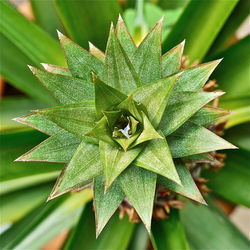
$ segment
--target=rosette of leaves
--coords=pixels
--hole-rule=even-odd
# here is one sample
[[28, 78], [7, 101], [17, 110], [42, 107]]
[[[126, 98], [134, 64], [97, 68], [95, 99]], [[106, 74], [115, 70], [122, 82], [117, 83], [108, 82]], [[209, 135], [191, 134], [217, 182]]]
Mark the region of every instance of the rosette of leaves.
[[156, 188], [159, 183], [169, 190], [203, 204], [206, 204], [190, 173], [189, 169], [183, 164], [183, 159], [204, 158], [209, 157], [208, 152], [235, 147], [206, 128], [226, 112], [207, 106], [209, 102], [223, 94], [222, 92], [204, 92], [202, 88], [220, 61], [218, 60], [181, 70], [181, 64], [184, 41], [162, 56], [161, 49], [161, 31], [162, 21], [159, 21], [138, 46], [135, 45], [123, 22], [120, 17], [116, 27], [111, 26], [105, 54], [91, 44], [88, 52], [59, 32], [59, 37], [67, 60], [68, 68], [64, 68], [53, 65], [43, 64], [45, 70], [29, 67], [34, 74], [48, 90], [48, 94], [54, 98], [55, 107], [36, 110], [30, 115], [15, 119], [20, 122], [24, 123], [50, 136], [49, 138], [16, 160], [21, 161], [40, 161], [66, 163], [65, 168], [59, 176], [50, 196], [49, 200], [73, 190], [77, 190], [93, 184], [95, 213], [96, 219], [96, 230], [98, 235], [124, 199], [128, 200], [136, 211], [149, 232], [150, 231]]

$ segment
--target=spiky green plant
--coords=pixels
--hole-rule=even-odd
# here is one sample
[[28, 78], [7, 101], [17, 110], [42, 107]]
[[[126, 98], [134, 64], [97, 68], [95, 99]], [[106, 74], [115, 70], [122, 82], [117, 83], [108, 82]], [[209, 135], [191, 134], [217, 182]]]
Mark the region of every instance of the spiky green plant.
[[206, 128], [218, 118], [225, 113], [219, 109], [206, 106], [210, 101], [221, 96], [224, 92], [206, 92], [202, 90], [210, 75], [221, 60], [217, 60], [182, 70], [181, 64], [184, 41], [162, 56], [161, 49], [161, 35], [162, 19], [155, 25], [138, 47], [134, 43], [122, 19], [119, 18], [116, 28], [111, 24], [105, 55], [91, 44], [89, 53], [58, 31], [59, 38], [67, 59], [68, 69], [52, 65], [44, 64], [45, 71], [29, 66], [33, 73], [48, 90], [55, 100], [56, 107], [34, 110], [33, 114], [15, 119], [51, 136], [30, 151], [18, 158], [17, 161], [42, 161], [66, 163], [65, 167], [58, 178], [51, 194], [49, 200], [70, 191], [83, 188], [93, 183], [95, 213], [96, 219], [96, 234], [100, 233], [112, 215], [125, 198], [134, 208], [150, 234], [152, 213], [158, 183], [170, 190], [203, 204], [207, 204], [195, 184], [189, 170], [183, 163], [183, 157], [191, 159], [195, 155], [204, 160], [209, 157], [208, 152], [235, 147]]

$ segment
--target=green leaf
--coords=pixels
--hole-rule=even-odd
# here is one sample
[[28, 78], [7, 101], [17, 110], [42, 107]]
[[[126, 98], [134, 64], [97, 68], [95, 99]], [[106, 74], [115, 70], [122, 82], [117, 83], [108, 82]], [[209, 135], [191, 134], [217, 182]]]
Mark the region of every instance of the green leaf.
[[181, 75], [175, 86], [175, 91], [197, 91], [201, 89], [205, 84], [214, 70], [221, 61], [223, 59], [218, 59], [220, 60], [217, 60], [202, 64], [183, 70]]
[[[150, 171], [154, 172], [163, 176], [181, 185], [181, 181], [180, 180], [173, 161], [168, 144], [165, 138], [164, 139], [158, 140], [153, 140], [148, 143], [146, 147], [136, 159], [134, 163], [138, 166], [142, 167]], [[159, 134], [163, 135], [162, 133]]]
[[184, 250], [188, 250], [190, 249], [189, 244], [187, 240], [183, 225], [180, 220], [179, 211], [175, 209], [172, 209], [169, 218], [162, 220], [154, 220], [152, 224], [152, 233], [158, 250], [175, 250], [179, 249]]
[[34, 210], [26, 217], [17, 223], [3, 234], [1, 237], [1, 241], [0, 245], [1, 249], [29, 249], [32, 245], [32, 249], [40, 249], [50, 240], [65, 230], [67, 230], [73, 226], [77, 221], [80, 215], [82, 205], [91, 199], [92, 194], [90, 190], [84, 190], [83, 192], [63, 197], [63, 199], [58, 199]]
[[68, 68], [62, 67], [56, 65], [41, 63], [41, 64], [45, 70], [46, 71], [50, 73], [64, 75], [68, 76], [72, 76]]
[[0, 99], [0, 111], [1, 115], [0, 132], [4, 132], [12, 130], [25, 129], [23, 125], [17, 123], [12, 120], [15, 117], [22, 115], [28, 111], [29, 110], [36, 108], [41, 108], [42, 106], [38, 101], [23, 97], [16, 97], [14, 98], [8, 97]]
[[100, 160], [100, 156], [98, 146], [93, 144], [87, 143], [83, 141], [78, 147], [69, 163], [61, 173], [61, 175], [59, 176], [50, 196], [49, 199], [52, 199], [58, 196], [75, 189], [79, 187], [82, 187], [92, 181], [93, 178], [103, 173], [103, 169], [102, 164]]
[[34, 65], [35, 63], [30, 59], [18, 48], [10, 41], [0, 33], [0, 47], [4, 49], [1, 50], [0, 63], [0, 73], [5, 80], [13, 86], [20, 90], [31, 97], [41, 101], [45, 104], [50, 105], [55, 105], [56, 101], [49, 95], [47, 90], [43, 87], [33, 75], [28, 68], [26, 64], [30, 64]]
[[188, 169], [185, 165], [181, 164], [177, 163], [179, 164], [176, 164], [176, 169], [180, 178], [182, 185], [179, 185], [176, 183], [159, 175], [158, 176], [158, 182], [162, 185], [168, 189], [191, 199], [200, 203], [205, 204], [206, 204], [206, 202], [203, 198], [193, 179], [193, 178]]
[[34, 187], [25, 189], [21, 189], [17, 191], [8, 194], [2, 195], [0, 197], [1, 201], [0, 208], [1, 217], [0, 218], [0, 223], [1, 225], [9, 223], [12, 223], [17, 221], [27, 214], [36, 207], [40, 204], [45, 202], [51, 188], [50, 184], [47, 183], [42, 185], [38, 185]]
[[95, 214], [96, 228], [96, 232], [97, 238], [111, 217], [119, 206], [122, 201], [125, 197], [124, 193], [123, 192], [117, 182], [117, 181], [113, 182], [111, 187], [105, 192], [105, 185], [103, 176], [99, 176], [94, 179], [94, 200]]
[[131, 250], [138, 250], [138, 249], [142, 250], [146, 250], [148, 246], [149, 237], [148, 233], [145, 228], [143, 224], [142, 223], [138, 223], [135, 228], [131, 241], [130, 241], [128, 249]]
[[214, 54], [222, 50], [228, 45], [230, 40], [234, 35], [236, 33], [240, 26], [246, 19], [249, 14], [250, 4], [250, 2], [245, 0], [239, 0], [236, 6], [227, 20], [216, 39], [213, 44], [208, 54]]
[[63, 249], [66, 250], [79, 250], [79, 248], [84, 249], [94, 249], [99, 250], [108, 249], [112, 249], [126, 250], [134, 230], [135, 225], [129, 222], [127, 218], [119, 219], [117, 213], [112, 217], [107, 226], [103, 231], [101, 235], [100, 234], [97, 240], [95, 237], [95, 222], [93, 210], [91, 203], [88, 203], [84, 209], [81, 217], [77, 226], [73, 230], [68, 241]]
[[205, 55], [209, 49], [220, 30], [233, 9], [237, 2], [237, 0], [221, 1], [214, 0], [208, 1], [203, 1], [191, 0], [187, 6], [172, 30], [163, 44], [163, 51], [167, 50], [186, 39], [186, 44], [185, 48], [184, 53], [188, 58], [190, 64], [197, 60], [201, 60]]
[[91, 137], [96, 138], [105, 142], [108, 143], [113, 146], [117, 146], [117, 144], [113, 141], [112, 136], [112, 131], [111, 131], [107, 121], [106, 117], [104, 117], [99, 121], [98, 121], [92, 129], [85, 134], [87, 136]]
[[248, 166], [250, 156], [249, 152], [241, 150], [237, 150], [237, 151], [229, 153], [225, 161], [225, 166], [218, 173], [211, 171], [207, 171], [202, 175], [209, 179], [208, 186], [210, 188], [214, 191], [213, 192], [226, 199], [234, 203], [246, 206], [246, 207], [250, 208], [250, 198], [248, 194], [249, 186], [250, 170]]
[[58, 11], [60, 17], [65, 28], [67, 32], [73, 40], [82, 46], [87, 48], [88, 40], [92, 42], [102, 49], [104, 49], [106, 44], [105, 45], [108, 34], [108, 28], [111, 21], [116, 21], [120, 10], [119, 4], [116, 0], [104, 1], [88, 1], [54, 0], [55, 5]]
[[161, 79], [154, 83], [145, 85], [140, 88], [139, 88], [133, 93], [133, 97], [136, 102], [146, 108], [147, 112], [146, 114], [154, 127], [158, 126], [160, 122], [165, 109], [167, 105], [168, 100], [174, 85], [177, 81], [180, 75], [179, 74], [175, 74], [175, 75]]
[[94, 93], [93, 86], [92, 84], [77, 78], [74, 78], [70, 76], [55, 74], [40, 70], [33, 67], [29, 67], [33, 73], [41, 82], [51, 93], [60, 104], [68, 104], [82, 101], [86, 101], [93, 100], [94, 98]]
[[62, 165], [51, 163], [14, 162], [14, 160], [25, 152], [39, 143], [47, 137], [36, 131], [24, 131], [22, 132], [15, 132], [3, 134], [0, 135], [0, 157], [1, 161], [0, 168], [0, 173], [1, 189], [0, 194], [4, 194], [18, 189], [32, 186], [36, 185], [40, 183], [44, 183], [55, 179], [58, 175]]
[[103, 111], [113, 110], [112, 109], [112, 107], [119, 104], [127, 98], [127, 96], [115, 89], [108, 85], [107, 85], [98, 79], [97, 79], [95, 83], [94, 82], [95, 92], [95, 103], [97, 116], [101, 118], [103, 115]]
[[[212, 76], [218, 81], [220, 88], [228, 94], [223, 98], [225, 100], [233, 97], [237, 97], [242, 96], [240, 97], [248, 96], [248, 98], [250, 94], [249, 77], [249, 63], [250, 57], [248, 51], [250, 39], [250, 34], [237, 43], [218, 55], [216, 55], [220, 57], [224, 57], [224, 59], [218, 68]], [[229, 71], [225, 74], [225, 70]], [[248, 102], [249, 105], [249, 99]]]
[[74, 77], [89, 81], [89, 83], [92, 79], [91, 74], [93, 71], [98, 77], [102, 79], [103, 69], [103, 63], [90, 53], [86, 50], [81, 47], [62, 34], [62, 33], [58, 32], [58, 34], [60, 41], [62, 47], [63, 47], [67, 61], [68, 66], [70, 71]]
[[[126, 196], [133, 206], [142, 220], [148, 232], [150, 233], [152, 213], [155, 193], [157, 175], [149, 171], [143, 169], [134, 165], [130, 165], [132, 166], [122, 174], [119, 179], [119, 183]], [[144, 198], [147, 197], [147, 199]]]
[[14, 161], [38, 161], [64, 163], [66, 163], [70, 161], [80, 143], [80, 139], [77, 138], [73, 135], [63, 130], [61, 130], [61, 131], [54, 135], [50, 137]]
[[90, 54], [91, 54], [101, 61], [103, 64], [105, 61], [105, 56], [104, 52], [99, 49], [90, 42], [89, 43], [89, 50]]
[[212, 100], [224, 94], [223, 92], [192, 92], [189, 91], [185, 92], [174, 92], [171, 96], [168, 103], [162, 118], [160, 125], [161, 130], [163, 131], [166, 136], [172, 133], [187, 121], [191, 117], [205, 105]]
[[161, 78], [161, 38], [162, 24], [162, 20], [160, 20], [156, 25], [148, 34], [145, 39], [144, 39], [136, 50], [133, 57], [132, 61], [136, 71], [137, 72], [142, 83], [145, 84], [150, 83], [157, 80]]
[[39, 1], [41, 0], [31, 0], [31, 4], [32, 10], [33, 13], [35, 18], [35, 22], [43, 29], [56, 38], [57, 37], [56, 30], [58, 29], [62, 29], [62, 25], [58, 16], [57, 15], [55, 8], [53, 4], [53, 0]]
[[205, 127], [216, 121], [220, 118], [229, 114], [229, 112], [225, 110], [208, 106], [205, 107], [201, 109], [188, 120], [190, 121], [197, 124], [201, 126], [205, 126]]
[[217, 250], [232, 249], [236, 249], [247, 250], [249, 247], [249, 242], [246, 238], [229, 220], [224, 214], [218, 210], [212, 202], [209, 202], [209, 207], [201, 206], [197, 206], [189, 202], [185, 208], [181, 210], [181, 220], [185, 227], [188, 240], [190, 244], [194, 250], [200, 250], [201, 248], [205, 250], [215, 249]]
[[104, 69], [104, 82], [124, 93], [127, 94], [131, 92], [141, 85], [137, 74], [133, 66], [126, 53], [122, 47], [115, 34], [115, 31], [113, 25], [111, 25], [109, 37], [107, 44]]
[[212, 132], [205, 128], [190, 122], [187, 122], [172, 134], [168, 138], [168, 140], [171, 152], [174, 158], [177, 158], [197, 154], [218, 150], [227, 149], [235, 149], [236, 147], [230, 143], [226, 141]]
[[250, 152], [250, 123], [248, 122], [243, 124], [242, 124], [226, 130], [225, 136], [226, 140], [227, 140], [233, 143], [240, 148]]
[[166, 77], [176, 73], [180, 70], [181, 66], [181, 62], [184, 48], [185, 42], [185, 40], [170, 50], [162, 56], [162, 77]]
[[142, 116], [143, 122], [142, 127], [143, 125], [143, 129], [141, 133], [135, 141], [132, 146], [134, 147], [142, 143], [150, 140], [159, 139], [163, 139], [163, 138], [154, 128], [148, 119], [146, 115], [142, 112]]
[[107, 190], [108, 188], [117, 177], [129, 166], [138, 155], [140, 153], [141, 149], [142, 148], [138, 147], [131, 149], [126, 152], [121, 149], [112, 146], [102, 141], [99, 142], [100, 147], [99, 147], [102, 163], [103, 163], [105, 180], [105, 189]]
[[133, 55], [136, 50], [137, 49], [135, 44], [129, 32], [128, 31], [126, 26], [121, 16], [119, 14], [119, 16], [116, 28], [116, 34], [119, 41], [124, 50], [130, 59], [131, 59]]
[[[34, 111], [35, 113], [43, 116], [47, 119], [55, 123], [60, 127], [64, 129], [82, 139], [86, 139], [85, 135], [94, 125], [96, 115], [95, 112], [95, 107], [93, 102], [87, 101], [76, 103], [51, 108], [38, 110]], [[88, 140], [91, 140], [90, 136]]]
[[64, 65], [65, 62], [63, 53], [58, 43], [48, 35], [48, 34], [33, 23], [29, 21], [22, 15], [15, 10], [7, 1], [4, 0], [0, 2], [1, 12], [1, 18], [0, 25], [1, 33], [7, 38], [16, 46], [30, 59], [35, 63], [38, 64], [41, 62], [48, 63], [52, 63], [60, 65]]
[[33, 114], [29, 115], [15, 118], [13, 120], [26, 125], [39, 131], [48, 135], [53, 135], [57, 133], [62, 130], [61, 128], [56, 125], [56, 124], [42, 116], [38, 114]]

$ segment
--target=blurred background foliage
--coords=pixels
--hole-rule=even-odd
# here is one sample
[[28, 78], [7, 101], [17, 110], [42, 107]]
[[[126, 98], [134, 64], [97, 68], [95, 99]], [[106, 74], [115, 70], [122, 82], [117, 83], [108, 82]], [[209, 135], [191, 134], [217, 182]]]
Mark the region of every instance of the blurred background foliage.
[[[224, 58], [210, 79], [216, 79], [218, 88], [228, 93], [220, 99], [220, 107], [232, 111], [222, 122], [226, 121], [224, 137], [240, 148], [227, 153], [226, 166], [217, 173], [205, 172], [204, 176], [209, 178], [208, 187], [213, 190], [210, 207], [199, 207], [189, 204], [184, 210], [173, 215], [170, 220], [153, 223], [153, 245], [159, 249], [201, 249], [236, 249], [246, 249], [249, 244], [243, 235], [213, 203], [214, 197], [230, 201], [231, 206], [240, 205], [250, 208], [250, 125], [250, 27], [249, 22], [250, 0], [244, 0], [99, 0], [47, 0], [13, 1], [0, 0], [0, 92], [1, 96], [0, 105], [1, 122], [0, 127], [0, 179], [1, 183], [0, 198], [0, 221], [3, 229], [9, 228], [2, 236], [0, 245], [6, 249], [26, 249], [32, 243], [33, 249], [39, 249], [60, 233], [68, 236], [62, 248], [69, 249], [147, 249], [148, 237], [142, 226], [129, 223], [127, 219], [119, 220], [118, 215], [114, 216], [98, 240], [94, 236], [94, 220], [91, 205], [87, 203], [93, 194], [89, 190], [79, 193], [66, 195], [45, 205], [47, 196], [55, 179], [63, 166], [61, 164], [45, 163], [13, 162], [17, 157], [43, 140], [46, 136], [25, 126], [10, 120], [15, 117], [28, 114], [30, 110], [53, 105], [54, 101], [43, 87], [28, 69], [27, 64], [41, 68], [41, 62], [65, 66], [66, 62], [57, 38], [57, 29], [87, 50], [89, 41], [104, 51], [111, 22], [116, 22], [120, 12], [133, 36], [143, 36], [160, 18], [164, 17], [162, 41], [164, 53], [185, 39], [186, 43], [184, 54], [186, 58], [186, 66], [200, 62], [205, 62], [213, 59]], [[189, 247], [187, 243], [184, 234], [188, 235]]]

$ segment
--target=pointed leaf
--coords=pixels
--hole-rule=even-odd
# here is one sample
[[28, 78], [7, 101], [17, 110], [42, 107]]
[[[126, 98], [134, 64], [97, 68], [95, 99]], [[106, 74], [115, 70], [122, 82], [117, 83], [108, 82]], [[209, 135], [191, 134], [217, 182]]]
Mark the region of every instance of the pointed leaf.
[[115, 123], [117, 120], [121, 115], [122, 114], [121, 111], [104, 111], [103, 113], [105, 117], [107, 120], [108, 124], [110, 128], [114, 127]]
[[183, 52], [184, 47], [185, 43], [185, 39], [184, 41], [166, 53], [162, 56], [162, 77], [166, 77], [173, 74], [177, 73], [180, 69], [181, 67], [181, 63]]
[[218, 59], [220, 60], [217, 60], [202, 64], [183, 70], [181, 76], [177, 82], [175, 86], [175, 91], [195, 91], [199, 90], [203, 87], [214, 70], [221, 61], [223, 59]]
[[200, 203], [205, 204], [206, 204], [205, 200], [204, 200], [191, 175], [188, 169], [185, 165], [180, 164], [176, 164], [176, 169], [180, 178], [182, 185], [182, 186], [179, 185], [174, 182], [159, 175], [158, 178], [158, 182], [165, 187], [170, 190], [189, 198]]
[[117, 105], [123, 101], [127, 98], [127, 96], [115, 89], [108, 85], [107, 85], [98, 79], [97, 79], [95, 83], [94, 82], [95, 92], [95, 103], [97, 116], [101, 118], [103, 115], [103, 113], [101, 112], [111, 110], [114, 105]]
[[36, 161], [55, 162], [62, 163], [69, 162], [71, 159], [80, 143], [80, 139], [79, 139], [73, 135], [63, 130], [60, 131], [60, 132], [50, 137], [17, 159], [15, 160], [18, 161]]
[[131, 92], [141, 85], [137, 74], [126, 53], [120, 44], [115, 34], [113, 26], [111, 26], [110, 33], [107, 45], [104, 70], [104, 79], [106, 83], [119, 90], [127, 94]]
[[163, 138], [154, 128], [148, 119], [146, 115], [142, 112], [143, 124], [142, 123], [143, 129], [143, 130], [132, 146], [134, 147], [144, 142], [155, 139], [163, 139]]
[[93, 72], [100, 78], [102, 77], [103, 71], [103, 63], [87, 51], [78, 45], [62, 34], [62, 33], [58, 32], [58, 35], [62, 46], [64, 50], [68, 65], [70, 71], [74, 77], [80, 78], [84, 80], [91, 81], [91, 73]]
[[58, 178], [56, 183], [50, 196], [49, 199], [52, 199], [65, 193], [75, 189], [75, 188], [83, 186], [92, 181], [93, 178], [97, 176], [102, 174], [103, 170], [102, 164], [100, 158], [99, 150], [97, 145], [92, 144], [82, 141], [76, 150], [74, 155], [69, 163]]
[[207, 126], [216, 121], [220, 118], [229, 114], [229, 111], [224, 110], [222, 109], [210, 107], [208, 107], [208, 106], [201, 109], [188, 120], [190, 121], [197, 124], [201, 126]]
[[174, 85], [177, 81], [180, 75], [179, 74], [175, 74], [175, 75], [161, 79], [155, 83], [149, 84], [140, 88], [139, 88], [133, 93], [133, 97], [135, 101], [144, 106], [147, 110], [147, 115], [154, 127], [157, 127], [159, 124], [167, 104], [170, 95]]
[[177, 129], [182, 125], [192, 116], [205, 105], [212, 100], [224, 94], [223, 92], [191, 92], [174, 92], [171, 96], [168, 103], [161, 121], [160, 126], [161, 130], [163, 131], [165, 135], [169, 135]]
[[43, 116], [38, 114], [33, 114], [29, 115], [15, 118], [12, 120], [14, 120], [20, 123], [27, 125], [48, 135], [52, 135], [57, 133], [62, 129], [56, 125], [56, 124], [51, 121], [47, 119]]
[[189, 244], [186, 236], [184, 227], [180, 219], [179, 211], [176, 209], [172, 209], [169, 218], [161, 220], [153, 220], [152, 225], [152, 233], [158, 250], [178, 250], [176, 249], [183, 250], [190, 250]]
[[[148, 170], [152, 171], [165, 177], [181, 185], [181, 182], [175, 167], [169, 147], [167, 142], [165, 138], [164, 139], [154, 140], [150, 141], [147, 145], [146, 147], [136, 159], [135, 162], [136, 165], [144, 168]], [[159, 133], [162, 135], [164, 134]]]
[[55, 123], [60, 127], [64, 129], [82, 139], [86, 139], [85, 134], [94, 126], [95, 122], [95, 108], [93, 102], [79, 102], [81, 103], [70, 104], [56, 107], [52, 108], [37, 110], [33, 112], [40, 114], [49, 120]]
[[37, 69], [33, 67], [30, 67], [33, 73], [51, 93], [56, 99], [60, 104], [66, 104], [94, 99], [94, 95], [93, 86], [91, 83], [87, 83], [87, 82], [80, 79], [74, 78], [69, 76], [50, 73]]
[[137, 48], [136, 47], [134, 42], [129, 32], [128, 31], [126, 26], [121, 16], [119, 14], [119, 16], [116, 28], [116, 34], [119, 41], [124, 50], [130, 59], [132, 58], [132, 56]]
[[45, 70], [46, 71], [50, 73], [64, 75], [68, 76], [72, 76], [68, 68], [66, 68], [50, 64], [41, 63], [41, 64]]
[[142, 83], [145, 84], [150, 83], [157, 80], [161, 78], [161, 38], [162, 24], [162, 20], [160, 20], [155, 26], [148, 34], [136, 50], [134, 54], [133, 59], [132, 61], [136, 71], [138, 74]]
[[95, 209], [96, 225], [96, 235], [98, 236], [101, 232], [111, 217], [119, 206], [122, 201], [125, 197], [124, 193], [123, 192], [117, 182], [117, 181], [113, 182], [113, 183], [109, 189], [105, 192], [104, 176], [99, 176], [94, 179], [94, 205]]
[[99, 49], [90, 42], [89, 43], [89, 50], [90, 54], [91, 54], [101, 61], [103, 64], [105, 61], [105, 54]]
[[138, 121], [142, 122], [141, 112], [138, 110], [138, 106], [133, 99], [133, 97], [134, 96], [130, 95], [126, 99], [117, 106], [118, 109], [125, 110], [129, 111]]
[[85, 134], [87, 136], [96, 138], [99, 140], [101, 140], [110, 144], [110, 145], [117, 146], [117, 144], [113, 141], [112, 136], [112, 131], [111, 131], [107, 121], [106, 117], [104, 117], [98, 122], [97, 122], [95, 126], [89, 131]]
[[209, 130], [205, 128], [190, 122], [187, 122], [177, 130], [170, 136], [169, 135], [168, 140], [171, 152], [174, 158], [177, 158], [197, 154], [218, 150], [225, 149], [235, 149], [236, 147], [215, 134]]
[[146, 227], [146, 228], [150, 234], [152, 213], [155, 193], [157, 175], [149, 171], [143, 169], [134, 165], [133, 165], [128, 169], [121, 175], [119, 179], [119, 183], [126, 196], [133, 206], [142, 220]]
[[99, 146], [100, 152], [102, 163], [103, 163], [105, 180], [105, 189], [107, 189], [112, 183], [133, 161], [138, 155], [140, 153], [141, 149], [142, 148], [138, 147], [131, 149], [126, 152], [125, 152], [121, 149], [112, 146], [102, 141], [100, 141]]

